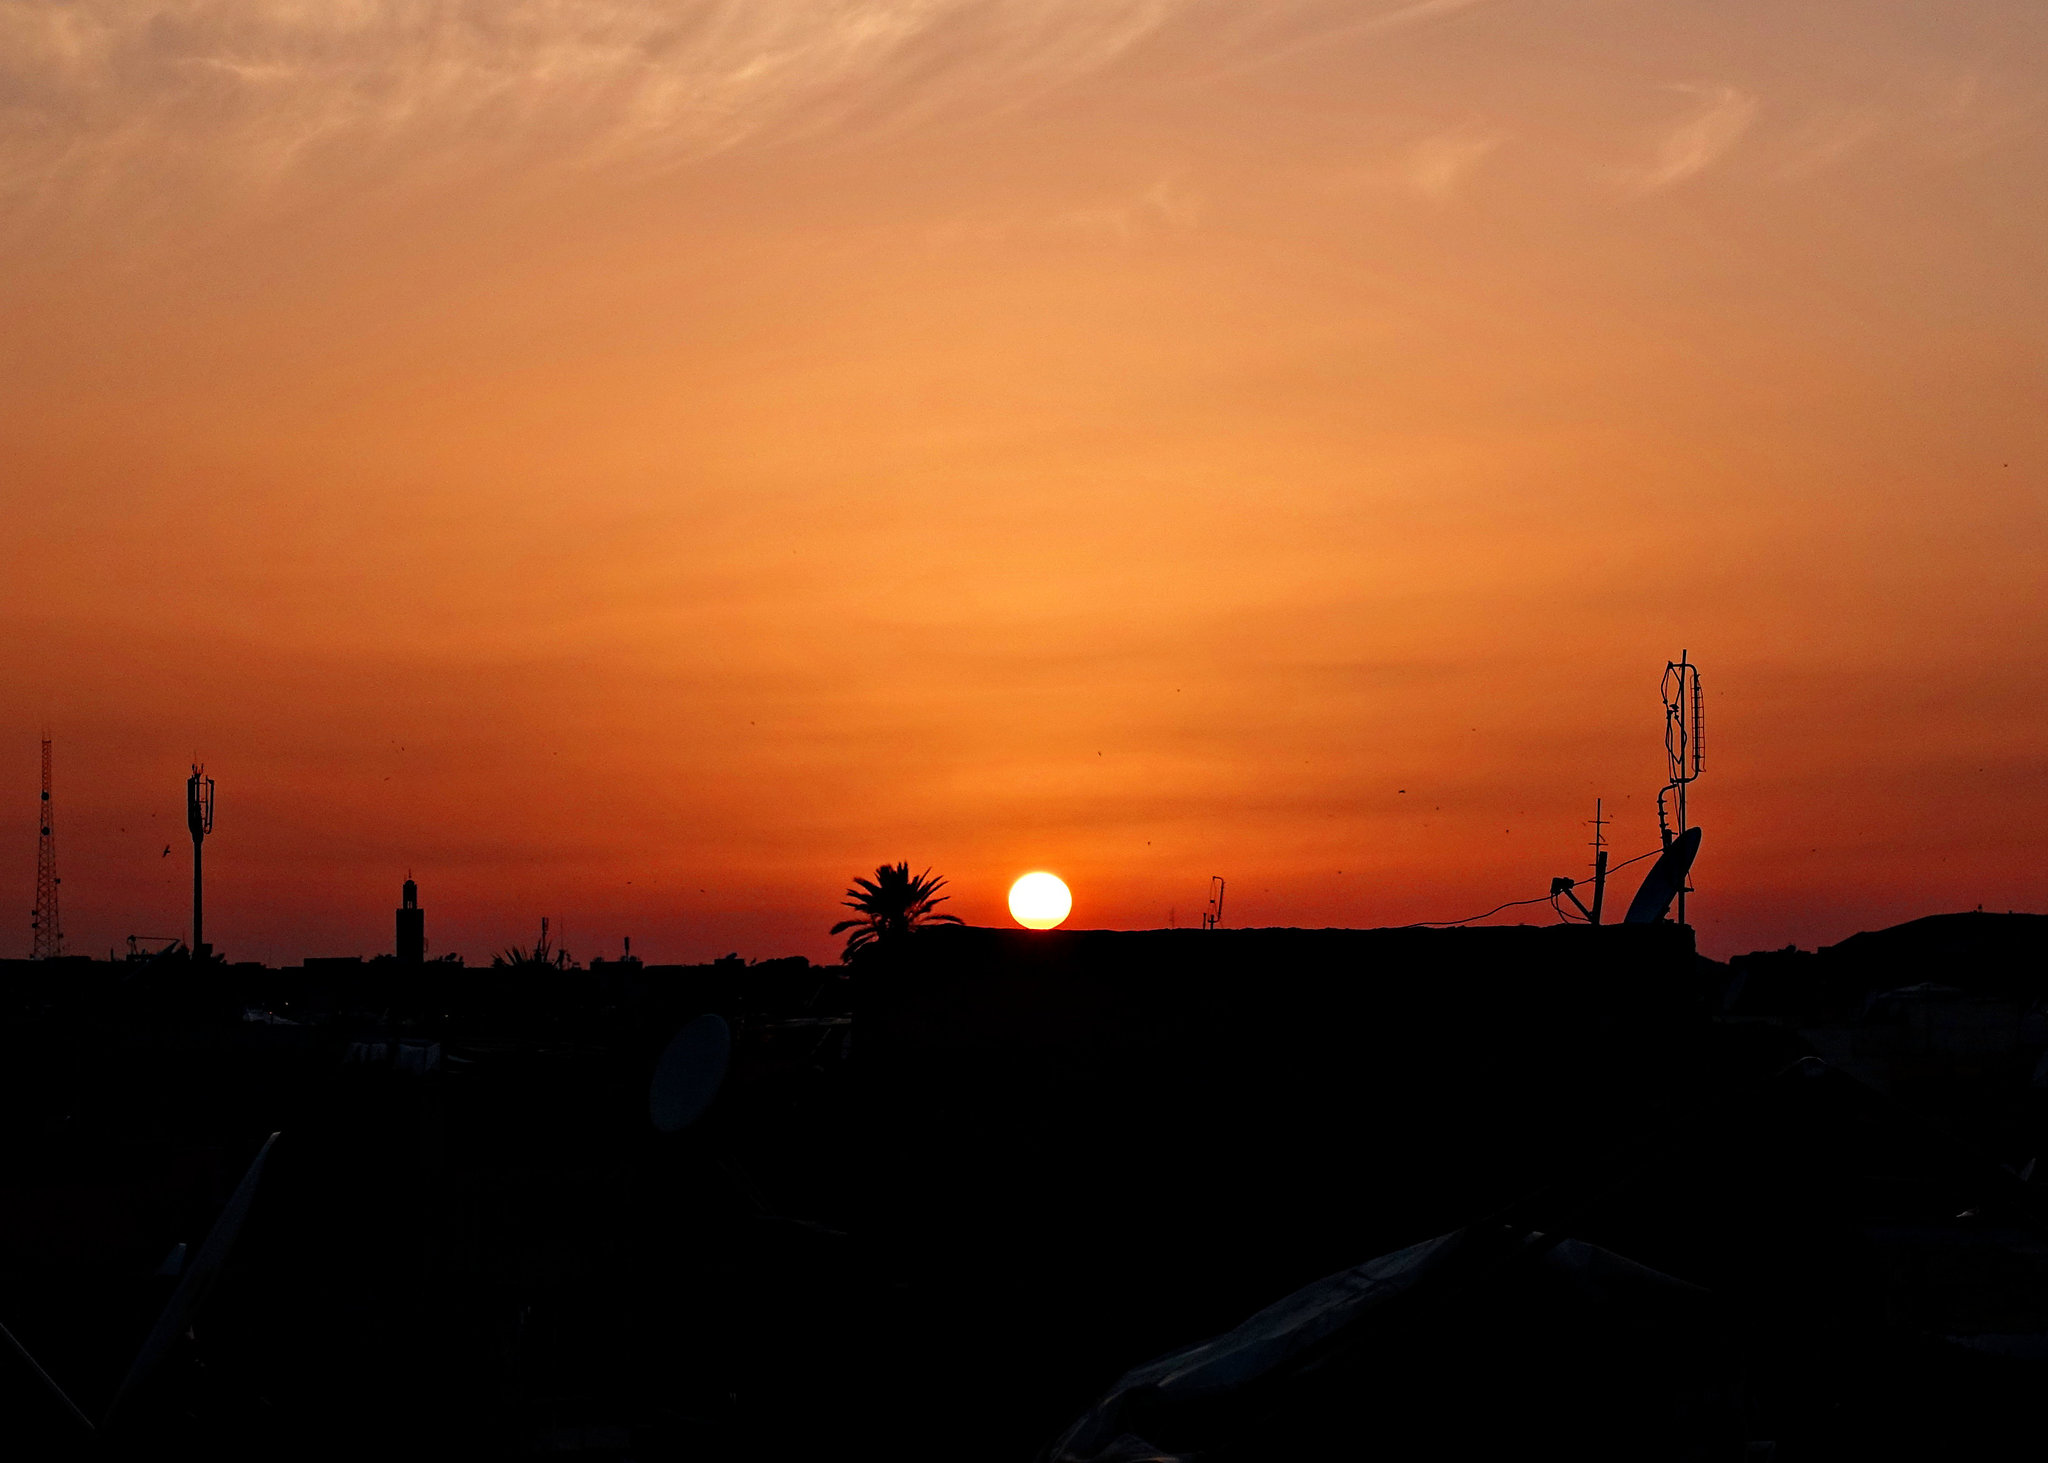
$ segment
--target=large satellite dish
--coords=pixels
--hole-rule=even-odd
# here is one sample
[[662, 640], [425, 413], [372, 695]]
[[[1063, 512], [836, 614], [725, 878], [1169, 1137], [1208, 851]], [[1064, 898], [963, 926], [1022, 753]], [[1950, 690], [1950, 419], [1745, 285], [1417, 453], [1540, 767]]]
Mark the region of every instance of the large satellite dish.
[[221, 1271], [248, 1214], [266, 1164], [279, 1135], [273, 1132], [262, 1146], [192, 1262], [185, 1269], [179, 1284], [135, 1359], [107, 1411], [106, 1426], [114, 1423], [126, 1404], [155, 1371], [178, 1338], [188, 1332], [193, 1319]]
[[710, 1106], [721, 1086], [730, 1062], [731, 1034], [725, 1019], [715, 1014], [704, 1014], [686, 1023], [669, 1043], [657, 1065], [650, 1087], [649, 1112], [654, 1128], [665, 1133], [679, 1132], [697, 1121]]
[[1647, 924], [1661, 921], [1685, 883], [1699, 848], [1701, 831], [1697, 825], [1678, 835], [1657, 859], [1631, 902], [1624, 920], [1625, 924]]

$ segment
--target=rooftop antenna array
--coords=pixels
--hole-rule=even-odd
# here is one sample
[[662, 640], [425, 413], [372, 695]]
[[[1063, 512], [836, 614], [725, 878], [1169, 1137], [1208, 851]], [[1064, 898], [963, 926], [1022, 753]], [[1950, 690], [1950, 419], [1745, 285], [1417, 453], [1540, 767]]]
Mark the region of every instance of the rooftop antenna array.
[[[1699, 672], [1684, 649], [1678, 662], [1667, 663], [1660, 689], [1666, 712], [1665, 740], [1669, 781], [1657, 798], [1662, 845], [1668, 850], [1688, 830], [1687, 791], [1690, 783], [1699, 777], [1703, 763], [1704, 721]], [[1685, 924], [1685, 886], [1677, 893], [1677, 919]]]
[[1217, 928], [1220, 923], [1224, 899], [1225, 881], [1222, 875], [1212, 876], [1210, 895], [1202, 916], [1202, 929], [1209, 930]]
[[62, 955], [62, 937], [59, 913], [59, 878], [56, 871], [56, 850], [53, 819], [52, 788], [52, 740], [46, 736], [41, 739], [41, 787], [36, 897], [32, 920], [31, 959], [51, 959]]
[[203, 941], [203, 902], [202, 849], [203, 839], [213, 830], [215, 781], [205, 776], [203, 765], [195, 763], [187, 783], [187, 818], [193, 842], [193, 909], [191, 948], [194, 958], [204, 958], [211, 950]]
[[1579, 882], [1563, 875], [1552, 880], [1551, 900], [1554, 907], [1559, 896], [1568, 897], [1588, 924], [1599, 926], [1603, 920], [1608, 861], [1608, 854], [1603, 829], [1609, 821], [1604, 818], [1603, 799], [1597, 798], [1595, 818], [1590, 821], [1596, 832], [1590, 846], [1594, 849], [1592, 902], [1590, 908], [1580, 900], [1574, 891]]

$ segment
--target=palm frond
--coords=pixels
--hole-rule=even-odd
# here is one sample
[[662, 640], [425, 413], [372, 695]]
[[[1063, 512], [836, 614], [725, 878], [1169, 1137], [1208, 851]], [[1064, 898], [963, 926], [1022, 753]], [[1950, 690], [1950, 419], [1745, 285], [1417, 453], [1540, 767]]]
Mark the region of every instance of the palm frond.
[[855, 914], [831, 927], [832, 935], [850, 931], [844, 955], [893, 946], [922, 926], [933, 924], [965, 924], [958, 916], [936, 912], [935, 906], [950, 897], [939, 892], [948, 882], [942, 877], [934, 877], [929, 867], [922, 874], [912, 875], [908, 861], [878, 865], [872, 879], [855, 875], [841, 905]]

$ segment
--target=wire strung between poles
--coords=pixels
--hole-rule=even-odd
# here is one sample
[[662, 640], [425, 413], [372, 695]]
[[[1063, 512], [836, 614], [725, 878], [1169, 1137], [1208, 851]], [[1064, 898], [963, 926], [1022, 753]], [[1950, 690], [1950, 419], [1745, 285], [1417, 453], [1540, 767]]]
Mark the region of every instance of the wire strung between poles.
[[[1434, 927], [1455, 927], [1475, 922], [1492, 916], [1508, 908], [1551, 902], [1552, 896], [1545, 895], [1528, 899], [1509, 901], [1482, 913], [1460, 919], [1437, 921], [1419, 921], [1395, 927], [1400, 929]], [[1663, 850], [1657, 849], [1610, 866], [1608, 871], [1610, 875], [1616, 870], [1661, 854]]]

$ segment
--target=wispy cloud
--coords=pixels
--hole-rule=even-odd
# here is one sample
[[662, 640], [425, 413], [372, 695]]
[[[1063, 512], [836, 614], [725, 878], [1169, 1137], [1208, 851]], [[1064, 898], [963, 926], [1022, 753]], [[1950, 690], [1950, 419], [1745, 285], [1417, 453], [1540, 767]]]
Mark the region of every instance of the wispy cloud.
[[323, 4], [287, 0], [0, 0], [0, 190], [75, 183], [126, 168], [192, 163], [256, 175], [289, 172], [316, 156], [328, 162], [506, 148], [569, 164], [630, 156], [691, 157], [756, 139], [961, 105], [1006, 105], [1109, 65], [1159, 28], [1186, 0], [501, 0], [336, 0]]
[[1888, 123], [1884, 113], [1871, 106], [1852, 108], [1833, 108], [1813, 114], [1791, 130], [1783, 145], [1784, 158], [1775, 171], [1782, 181], [1798, 181], [1825, 171], [1859, 151], [1881, 135]]
[[1503, 141], [1500, 134], [1467, 127], [1453, 129], [1427, 137], [1409, 151], [1406, 170], [1409, 182], [1426, 197], [1439, 201], [1447, 200], [1455, 194], [1466, 179]]
[[1346, 44], [1424, 25], [1490, 3], [1494, 0], [1411, 0], [1407, 3], [1377, 6], [1360, 15], [1354, 6], [1345, 6], [1339, 14], [1331, 15], [1329, 6], [1270, 10], [1264, 23], [1248, 25], [1243, 58], [1231, 71], [1243, 71], [1284, 63], [1308, 54], [1330, 50]]
[[1144, 236], [1164, 230], [1186, 230], [1199, 224], [1205, 201], [1200, 193], [1172, 178], [1162, 178], [1129, 198], [1075, 210], [1055, 220], [1057, 230], [1091, 241], [1128, 245]]
[[1685, 85], [1673, 88], [1699, 99], [1694, 112], [1665, 135], [1650, 164], [1637, 177], [1637, 185], [1646, 192], [1662, 189], [1694, 177], [1718, 161], [1739, 141], [1758, 115], [1759, 98], [1729, 85]]
[[1380, 34], [1435, 20], [1488, 2], [1488, 0], [1412, 0], [1412, 2], [1364, 16], [1332, 28], [1323, 39], [1336, 40]]
[[1959, 161], [1993, 149], [2039, 127], [2045, 101], [2037, 84], [2020, 90], [1973, 71], [1947, 77], [1931, 77], [1923, 90], [1931, 92], [1924, 106], [1924, 118], [1915, 129], [1920, 148], [1936, 156]]

